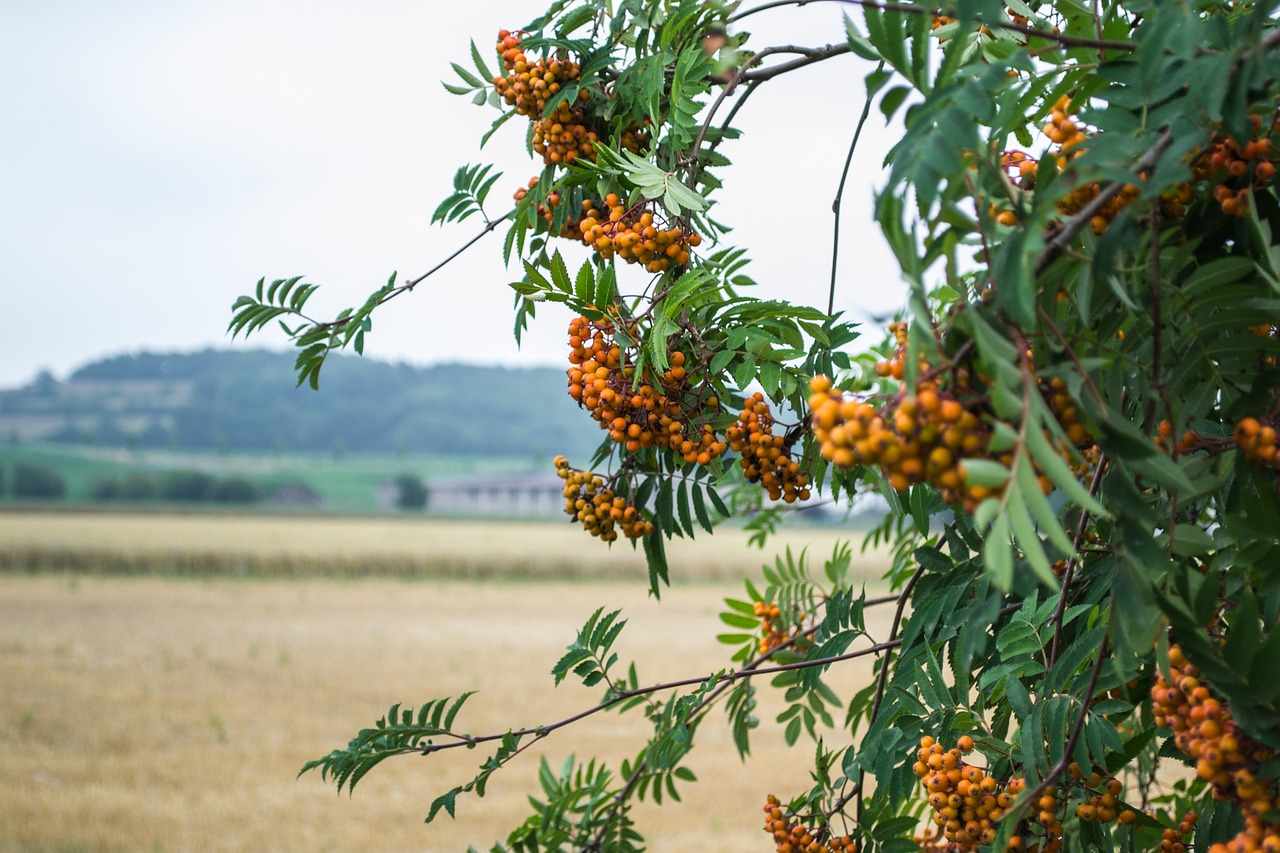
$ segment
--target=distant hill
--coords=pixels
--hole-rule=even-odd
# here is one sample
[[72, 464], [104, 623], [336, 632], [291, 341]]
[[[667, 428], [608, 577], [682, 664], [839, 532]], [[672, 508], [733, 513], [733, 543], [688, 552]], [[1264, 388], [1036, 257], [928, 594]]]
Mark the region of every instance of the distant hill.
[[147, 448], [301, 451], [416, 452], [517, 456], [588, 453], [602, 437], [594, 422], [566, 395], [564, 371], [553, 368], [508, 368], [453, 364], [419, 367], [334, 354], [323, 369], [320, 392], [295, 387], [292, 353], [209, 349], [192, 353], [142, 353], [107, 357], [82, 366], [63, 382], [44, 372], [23, 388], [0, 391], [0, 437]]

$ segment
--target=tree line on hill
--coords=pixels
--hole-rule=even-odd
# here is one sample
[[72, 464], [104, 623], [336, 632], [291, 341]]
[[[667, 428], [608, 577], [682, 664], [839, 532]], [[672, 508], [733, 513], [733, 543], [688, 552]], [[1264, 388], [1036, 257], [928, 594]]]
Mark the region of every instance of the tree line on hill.
[[[239, 475], [217, 476], [197, 470], [176, 469], [154, 473], [138, 472], [99, 477], [91, 486], [87, 497], [95, 502], [252, 504], [268, 496], [257, 482]], [[0, 498], [9, 497], [18, 500], [55, 501], [67, 498], [69, 489], [66, 478], [53, 466], [44, 463], [18, 462], [11, 466], [11, 476], [0, 464]], [[422, 477], [405, 472], [394, 479], [395, 505], [402, 510], [422, 510], [429, 504], [429, 491]]]
[[[191, 353], [137, 353], [104, 358], [79, 368], [64, 382], [44, 373], [22, 388], [0, 392], [0, 422], [14, 435], [105, 446], [262, 451], [394, 452], [518, 456], [589, 453], [599, 438], [598, 430], [565, 393], [564, 371], [554, 368], [508, 368], [453, 364], [423, 367], [336, 355], [324, 367], [325, 394], [294, 386], [293, 355], [279, 352], [208, 349]], [[30, 432], [36, 423], [47, 426], [44, 435]], [[548, 436], [555, 436], [556, 447], [543, 446]]]
[[[170, 470], [155, 474], [136, 472], [121, 476], [101, 477], [93, 483], [88, 496], [96, 501], [121, 501], [142, 502], [149, 501], [184, 502], [253, 503], [261, 497], [259, 486], [247, 479], [236, 475], [220, 477], [196, 470]], [[4, 467], [0, 465], [0, 495], [22, 500], [60, 500], [68, 495], [68, 481], [53, 465], [31, 462], [13, 463], [11, 476], [7, 476]]]

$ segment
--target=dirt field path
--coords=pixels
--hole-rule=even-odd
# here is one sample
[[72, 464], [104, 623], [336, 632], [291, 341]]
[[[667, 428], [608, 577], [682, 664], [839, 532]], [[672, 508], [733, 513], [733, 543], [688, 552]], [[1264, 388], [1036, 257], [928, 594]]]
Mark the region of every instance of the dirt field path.
[[[477, 733], [551, 721], [594, 703], [599, 693], [568, 684], [553, 689], [548, 671], [580, 624], [601, 603], [622, 606], [630, 622], [618, 645], [622, 656], [636, 658], [642, 682], [708, 673], [725, 665], [728, 654], [715, 641], [719, 598], [740, 594], [740, 585], [676, 587], [655, 604], [639, 585], [610, 584], [359, 581], [201, 581], [0, 575], [0, 742], [9, 791], [0, 802], [0, 850], [385, 851], [485, 849], [525, 815], [525, 794], [535, 789], [536, 757], [527, 756], [494, 778], [485, 800], [459, 800], [458, 820], [422, 825], [431, 797], [464, 780], [481, 757], [478, 752], [388, 761], [361, 783], [354, 797], [338, 796], [314, 774], [294, 780], [301, 763], [335, 748], [397, 701], [409, 704], [479, 688], [458, 722]], [[653, 851], [765, 849], [759, 807], [766, 793], [788, 794], [807, 786], [809, 749], [785, 750], [773, 717], [781, 706], [765, 684], [753, 760], [743, 768], [715, 711], [691, 765], [702, 781], [686, 788], [684, 804], [637, 814]], [[641, 745], [645, 727], [642, 716], [604, 714], [545, 741], [547, 756], [556, 765], [569, 753], [622, 757]], [[867, 681], [868, 664], [833, 672], [832, 684], [844, 697]], [[871, 634], [882, 640], [890, 613], [879, 607]]]

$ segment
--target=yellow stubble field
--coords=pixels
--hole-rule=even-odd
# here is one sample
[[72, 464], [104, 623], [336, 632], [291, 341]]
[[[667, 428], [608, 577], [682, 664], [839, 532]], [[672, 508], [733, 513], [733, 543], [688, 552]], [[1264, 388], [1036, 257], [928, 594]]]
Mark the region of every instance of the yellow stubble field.
[[[458, 720], [472, 734], [550, 722], [593, 704], [600, 692], [567, 683], [554, 689], [548, 672], [581, 623], [600, 604], [621, 607], [630, 621], [617, 646], [624, 659], [635, 658], [643, 682], [710, 673], [726, 664], [727, 651], [715, 641], [721, 597], [742, 595], [739, 584], [677, 583], [657, 603], [645, 594], [642, 568], [619, 561], [626, 580], [488, 579], [263, 579], [88, 576], [68, 573], [0, 574], [0, 747], [9, 791], [0, 801], [0, 850], [83, 851], [116, 850], [447, 851], [486, 847], [525, 816], [541, 753], [557, 765], [570, 753], [618, 760], [641, 746], [647, 727], [641, 715], [602, 714], [549, 738], [492, 779], [486, 799], [459, 799], [458, 819], [422, 824], [432, 796], [467, 779], [483, 756], [479, 751], [392, 759], [363, 780], [352, 798], [338, 795], [315, 774], [294, 780], [302, 763], [342, 744], [396, 701], [407, 704], [479, 689]], [[702, 781], [685, 787], [683, 804], [636, 812], [653, 850], [754, 849], [764, 843], [759, 806], [767, 792], [785, 795], [807, 787], [810, 749], [787, 750], [772, 718], [783, 705], [763, 683], [760, 725], [749, 764], [738, 761], [718, 710], [698, 734], [699, 747], [689, 764]], [[390, 535], [372, 520], [333, 520], [298, 532], [289, 519], [273, 519], [275, 533], [260, 528], [262, 553], [317, 537], [391, 551]], [[433, 530], [432, 541], [470, 542], [477, 551], [518, 548], [521, 526], [475, 525]], [[143, 548], [170, 548], [177, 532], [193, 543], [190, 520], [150, 517]], [[596, 568], [628, 553], [583, 541], [580, 533], [555, 560], [590, 561]], [[871, 665], [861, 660], [834, 670], [830, 681], [843, 696], [867, 682]], [[128, 545], [130, 515], [87, 544], [98, 548]], [[697, 576], [701, 554], [688, 559], [677, 542], [671, 552], [676, 577]], [[800, 532], [789, 543], [827, 552], [833, 534]], [[874, 554], [854, 563], [873, 587], [885, 566]], [[223, 547], [246, 547], [248, 533], [231, 521]], [[890, 612], [870, 610], [872, 637], [884, 637]], [[0, 549], [17, 539], [11, 516], [0, 516]], [[66, 517], [59, 517], [44, 533], [67, 544]], [[28, 514], [22, 533], [28, 546], [40, 537]], [[760, 552], [746, 551], [740, 559], [757, 566]]]

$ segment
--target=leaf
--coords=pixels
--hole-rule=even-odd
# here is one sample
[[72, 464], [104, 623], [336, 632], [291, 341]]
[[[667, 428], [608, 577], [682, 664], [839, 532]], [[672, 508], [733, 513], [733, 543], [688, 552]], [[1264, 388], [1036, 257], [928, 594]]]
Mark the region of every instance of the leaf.
[[1004, 682], [1005, 692], [1014, 713], [1020, 720], [1024, 720], [1032, 713], [1032, 704], [1030, 696], [1023, 684], [1016, 677], [1007, 677]]

